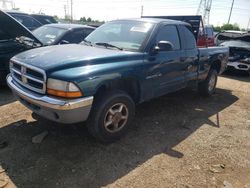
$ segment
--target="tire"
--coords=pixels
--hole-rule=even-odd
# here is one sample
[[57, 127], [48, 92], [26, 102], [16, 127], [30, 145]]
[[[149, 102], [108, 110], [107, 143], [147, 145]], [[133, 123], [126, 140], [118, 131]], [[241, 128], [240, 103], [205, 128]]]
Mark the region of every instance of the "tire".
[[133, 118], [135, 113], [135, 106], [134, 102], [129, 95], [124, 92], [120, 91], [112, 91], [110, 92], [105, 92], [105, 94], [101, 96], [99, 95], [95, 100], [91, 111], [90, 116], [87, 122], [87, 126], [89, 133], [93, 136], [99, 141], [106, 143], [110, 143], [115, 141], [119, 139], [126, 133]]
[[218, 72], [214, 69], [210, 69], [210, 70], [206, 79], [198, 84], [198, 90], [201, 95], [204, 96], [208, 97], [214, 94], [215, 92], [217, 81], [218, 76]]

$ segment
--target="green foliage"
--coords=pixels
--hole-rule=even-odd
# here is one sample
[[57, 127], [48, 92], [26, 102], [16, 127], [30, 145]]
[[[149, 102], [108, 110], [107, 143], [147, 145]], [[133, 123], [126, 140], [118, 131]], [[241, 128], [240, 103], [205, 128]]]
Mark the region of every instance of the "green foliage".
[[79, 22], [83, 24], [90, 23], [105, 23], [103, 21], [95, 20], [89, 17], [88, 18], [84, 17], [81, 17], [79, 20]]
[[80, 22], [86, 22], [88, 20], [84, 17], [81, 17], [80, 20]]
[[236, 23], [232, 24], [224, 24], [221, 26], [217, 26], [215, 27], [213, 26], [214, 31], [219, 32], [227, 30], [231, 30], [240, 31], [239, 25]]
[[60, 20], [58, 19], [60, 18], [56, 15], [53, 16], [56, 21]]
[[64, 20], [67, 21], [71, 21], [71, 16], [69, 15], [65, 15], [65, 16]]
[[92, 20], [89, 16], [87, 19], [87, 22], [92, 22]]

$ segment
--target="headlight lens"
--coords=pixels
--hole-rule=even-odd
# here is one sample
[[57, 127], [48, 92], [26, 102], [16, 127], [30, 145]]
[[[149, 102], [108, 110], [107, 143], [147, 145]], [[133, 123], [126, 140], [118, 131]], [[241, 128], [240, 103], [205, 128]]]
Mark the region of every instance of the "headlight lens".
[[75, 98], [80, 97], [82, 96], [82, 92], [79, 89], [74, 83], [70, 82], [63, 81], [55, 79], [49, 78], [47, 84], [47, 92], [48, 94], [60, 97], [71, 98]]

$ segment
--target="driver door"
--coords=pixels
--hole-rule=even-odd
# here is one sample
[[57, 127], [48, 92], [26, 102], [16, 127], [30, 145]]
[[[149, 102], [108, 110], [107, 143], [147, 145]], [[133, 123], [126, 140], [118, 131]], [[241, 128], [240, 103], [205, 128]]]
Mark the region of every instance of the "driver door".
[[180, 40], [178, 30], [175, 25], [164, 25], [159, 28], [156, 38], [155, 44], [158, 44], [159, 41], [170, 41], [173, 45], [173, 49], [169, 51], [159, 51], [153, 55], [149, 55], [148, 62], [151, 65], [148, 73], [146, 79], [154, 85], [154, 92], [153, 97], [155, 97], [169, 93], [180, 89], [186, 86], [184, 71], [186, 67], [181, 58], [185, 56], [185, 52], [181, 48]]

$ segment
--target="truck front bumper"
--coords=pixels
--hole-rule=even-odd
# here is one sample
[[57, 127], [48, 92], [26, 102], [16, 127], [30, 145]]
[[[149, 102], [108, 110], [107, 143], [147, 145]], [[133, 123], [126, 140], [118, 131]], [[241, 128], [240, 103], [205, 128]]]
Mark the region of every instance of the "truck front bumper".
[[9, 74], [7, 77], [7, 83], [14, 93], [19, 101], [28, 108], [39, 115], [50, 120], [61, 123], [68, 124], [80, 122], [87, 120], [92, 106], [93, 100], [93, 96], [88, 97], [69, 100], [65, 99], [60, 99], [48, 96], [35, 93], [17, 84]]

